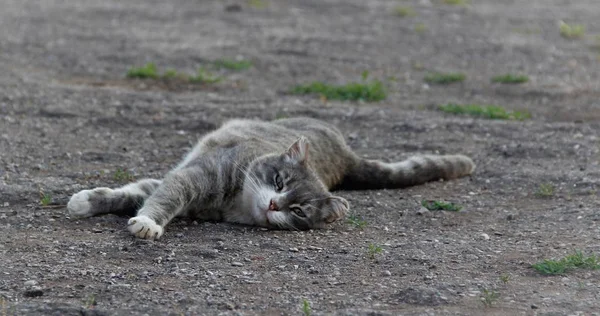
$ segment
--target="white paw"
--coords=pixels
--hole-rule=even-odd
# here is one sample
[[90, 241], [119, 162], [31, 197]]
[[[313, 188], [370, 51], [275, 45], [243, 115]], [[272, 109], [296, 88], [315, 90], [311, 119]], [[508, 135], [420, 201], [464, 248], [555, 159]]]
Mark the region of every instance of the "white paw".
[[159, 225], [153, 220], [146, 216], [142, 215], [131, 218], [128, 222], [128, 230], [134, 235], [139, 238], [145, 239], [156, 240], [160, 238], [164, 232], [163, 228]]
[[95, 215], [99, 213], [94, 210], [90, 201], [91, 197], [97, 194], [106, 195], [113, 191], [108, 188], [97, 188], [93, 190], [83, 190], [73, 195], [66, 206], [70, 216], [80, 218], [90, 217]]

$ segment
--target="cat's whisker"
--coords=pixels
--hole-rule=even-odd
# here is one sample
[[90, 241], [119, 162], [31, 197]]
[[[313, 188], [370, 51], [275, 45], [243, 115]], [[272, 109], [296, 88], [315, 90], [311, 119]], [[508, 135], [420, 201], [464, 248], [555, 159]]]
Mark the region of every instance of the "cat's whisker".
[[240, 164], [235, 161], [232, 161], [236, 168], [245, 175], [245, 180], [246, 178], [249, 182], [249, 187], [254, 194], [258, 194], [259, 188], [259, 186], [257, 182], [256, 176], [254, 172], [250, 172], [246, 169], [243, 168]]

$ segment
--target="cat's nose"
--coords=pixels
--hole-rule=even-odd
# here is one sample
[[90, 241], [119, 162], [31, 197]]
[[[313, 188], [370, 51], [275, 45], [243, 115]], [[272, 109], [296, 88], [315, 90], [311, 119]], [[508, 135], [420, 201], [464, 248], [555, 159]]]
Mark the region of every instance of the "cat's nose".
[[279, 209], [277, 205], [274, 200], [275, 199], [271, 199], [269, 206], [269, 210], [272, 211], [278, 211]]

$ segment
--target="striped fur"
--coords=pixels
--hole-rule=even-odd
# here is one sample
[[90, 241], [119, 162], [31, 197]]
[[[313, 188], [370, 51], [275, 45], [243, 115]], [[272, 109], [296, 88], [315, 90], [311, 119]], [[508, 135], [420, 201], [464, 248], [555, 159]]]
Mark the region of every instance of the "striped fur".
[[416, 156], [400, 162], [390, 163], [361, 159], [346, 145], [343, 135], [329, 124], [314, 119], [298, 118], [266, 122], [243, 120], [230, 121], [217, 130], [204, 136], [179, 164], [161, 180], [145, 179], [116, 189], [102, 188], [82, 191], [72, 196], [67, 207], [73, 217], [85, 217], [111, 213], [133, 216], [128, 223], [128, 230], [138, 238], [159, 239], [164, 232], [164, 228], [175, 216], [189, 216], [197, 219], [223, 221], [283, 229], [305, 229], [318, 228], [344, 217], [350, 206], [345, 199], [332, 195], [331, 189], [374, 189], [406, 187], [440, 179], [452, 179], [471, 174], [475, 167], [473, 160], [461, 155], [434, 156], [430, 155]]
[[422, 155], [411, 157], [401, 162], [391, 163], [387, 163], [379, 161], [361, 159], [347, 171], [342, 181], [337, 188], [348, 190], [383, 189], [403, 188], [441, 179], [448, 180], [470, 175], [475, 170], [475, 165], [471, 159], [462, 155]]

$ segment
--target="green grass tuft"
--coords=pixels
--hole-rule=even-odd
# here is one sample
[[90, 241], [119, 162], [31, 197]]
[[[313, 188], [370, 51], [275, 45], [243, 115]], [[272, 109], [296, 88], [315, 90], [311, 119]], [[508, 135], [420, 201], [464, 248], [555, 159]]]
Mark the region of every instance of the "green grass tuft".
[[544, 184], [540, 184], [535, 194], [539, 197], [550, 197], [554, 195], [555, 191], [554, 185], [550, 183], [542, 183]]
[[176, 72], [178, 71], [172, 69], [168, 69], [163, 73], [162, 77], [166, 79], [171, 79], [180, 76], [180, 74]]
[[416, 14], [414, 10], [412, 8], [403, 6], [396, 6], [394, 9], [394, 13], [396, 16], [403, 17], [409, 17], [416, 16]]
[[532, 116], [526, 112], [510, 111], [503, 108], [499, 106], [488, 105], [470, 104], [455, 104], [451, 103], [449, 104], [439, 106], [439, 110], [447, 113], [456, 114], [464, 114], [481, 117], [489, 119], [518, 120], [523, 120], [528, 119]]
[[585, 28], [583, 25], [577, 24], [570, 25], [562, 21], [560, 21], [559, 26], [560, 35], [564, 37], [569, 39], [573, 39], [582, 38], [585, 34]]
[[367, 222], [361, 218], [355, 215], [356, 214], [351, 214], [348, 218], [348, 223], [359, 229], [363, 229], [367, 224]]
[[466, 78], [466, 75], [462, 73], [431, 73], [427, 75], [426, 75], [424, 80], [428, 83], [433, 84], [447, 84], [459, 82], [463, 82]]
[[428, 29], [427, 25], [426, 25], [423, 23], [417, 23], [414, 28], [415, 32], [419, 33], [420, 34], [425, 33]]
[[555, 275], [564, 274], [567, 270], [567, 266], [564, 262], [553, 260], [546, 259], [541, 262], [532, 265], [533, 268], [540, 273], [544, 275]]
[[547, 259], [532, 265], [532, 268], [541, 274], [546, 275], [560, 275], [576, 268], [595, 270], [600, 269], [600, 256], [592, 255], [587, 257], [580, 251], [575, 251], [575, 253], [567, 256], [559, 260]]
[[507, 284], [509, 282], [510, 278], [511, 277], [507, 274], [503, 274], [500, 276], [500, 280], [505, 284]]
[[149, 79], [155, 79], [159, 77], [156, 66], [154, 63], [147, 63], [145, 66], [136, 68], [137, 67], [130, 68], [127, 73], [126, 75], [128, 78]]
[[302, 306], [302, 311], [305, 316], [310, 316], [311, 314], [311, 310], [310, 303], [307, 299], [303, 299]]
[[51, 204], [52, 200], [52, 196], [49, 194], [45, 193], [41, 193], [40, 205], [41, 204], [43, 206], [47, 206]]
[[452, 203], [439, 201], [432, 201], [422, 200], [421, 205], [431, 211], [442, 211], [440, 210], [457, 212], [462, 209], [462, 206], [457, 205]]
[[489, 290], [485, 289], [483, 290], [483, 294], [481, 298], [482, 302], [483, 303], [485, 307], [490, 307], [497, 301], [499, 297], [498, 293], [493, 290]]
[[320, 82], [315, 82], [305, 85], [300, 85], [293, 88], [291, 92], [295, 94], [318, 94], [330, 100], [357, 101], [374, 102], [384, 100], [387, 96], [386, 90], [381, 82], [377, 80], [366, 83], [351, 83], [344, 85], [331, 85]]
[[[128, 71], [127, 76], [129, 78], [147, 79], [168, 80], [176, 79], [193, 83], [209, 84], [216, 83], [222, 80], [222, 78], [213, 75], [201, 68], [200, 68], [195, 76], [190, 76], [184, 73], [180, 73], [173, 69], [168, 69], [161, 75], [159, 75], [157, 68], [154, 63], [147, 63], [144, 67], [136, 68], [132, 68]], [[227, 64], [231, 67], [235, 67], [237, 65]], [[239, 64], [237, 67], [241, 67]]]
[[252, 67], [252, 62], [247, 60], [241, 60], [223, 59], [219, 59], [214, 62], [214, 65], [219, 68], [227, 69], [236, 71], [240, 71], [248, 69]]
[[450, 5], [458, 5], [463, 6], [467, 4], [468, 2], [468, 0], [442, 0], [442, 3]]
[[121, 182], [130, 182], [134, 180], [134, 178], [132, 174], [127, 170], [125, 169], [117, 168], [117, 169], [113, 175], [113, 179], [116, 181]]
[[571, 255], [566, 256], [565, 259], [569, 265], [578, 268], [588, 269], [595, 270], [600, 269], [600, 256], [592, 255], [588, 257], [584, 256], [584, 254], [580, 251], [575, 251], [575, 253]]
[[373, 244], [369, 244], [367, 252], [369, 258], [371, 259], [375, 259], [377, 255], [383, 252], [383, 248], [381, 246]]
[[259, 9], [267, 8], [269, 6], [269, 2], [268, 2], [264, 0], [249, 0], [248, 3], [251, 7]]
[[504, 74], [506, 75], [501, 75], [495, 76], [490, 80], [495, 83], [512, 84], [516, 84], [525, 83], [529, 81], [529, 77], [524, 75], [522, 75]]
[[94, 294], [92, 294], [86, 299], [85, 304], [85, 308], [88, 309], [94, 309], [94, 308], [97, 304], [97, 302]]
[[220, 82], [222, 79], [221, 77], [215, 76], [202, 68], [199, 68], [196, 76], [193, 76], [189, 77], [189, 81], [193, 83], [204, 84], [211, 84]]

